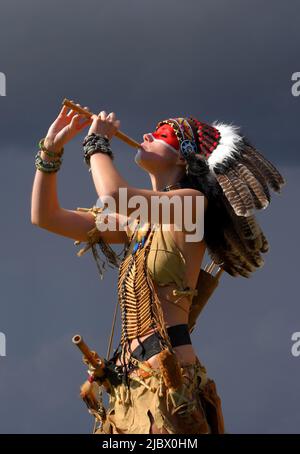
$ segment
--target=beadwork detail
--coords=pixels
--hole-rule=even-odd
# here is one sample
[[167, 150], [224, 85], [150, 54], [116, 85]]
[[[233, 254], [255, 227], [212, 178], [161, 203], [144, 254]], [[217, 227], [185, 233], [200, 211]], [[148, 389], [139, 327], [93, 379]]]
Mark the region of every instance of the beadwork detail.
[[[122, 330], [120, 343], [121, 347], [121, 359], [124, 363], [126, 376], [127, 367], [125, 361], [125, 357], [129, 344], [132, 339], [137, 339], [141, 345], [139, 338], [153, 330], [158, 335], [162, 349], [167, 348], [172, 351], [172, 345], [167, 331], [161, 306], [155, 291], [151, 277], [148, 273], [147, 263], [147, 259], [156, 225], [153, 225], [148, 234], [144, 247], [139, 247], [134, 254], [129, 254], [125, 251], [124, 258], [120, 265], [118, 281], [118, 299], [121, 311]], [[130, 239], [130, 244], [135, 238], [137, 230], [134, 231]], [[131, 350], [129, 349], [131, 355]]]
[[[192, 152], [204, 156], [207, 160], [215, 149], [216, 149], [221, 139], [221, 134], [219, 130], [213, 126], [199, 121], [193, 117], [187, 118], [173, 118], [159, 122], [156, 127], [156, 130], [163, 125], [167, 124], [171, 126], [179, 142], [182, 155], [185, 157]], [[194, 127], [195, 133], [194, 132], [192, 126]]]

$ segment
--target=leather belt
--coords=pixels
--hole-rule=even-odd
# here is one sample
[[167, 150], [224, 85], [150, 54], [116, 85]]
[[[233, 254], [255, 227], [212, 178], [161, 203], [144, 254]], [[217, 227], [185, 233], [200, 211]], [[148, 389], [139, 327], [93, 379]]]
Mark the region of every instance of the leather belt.
[[[146, 361], [153, 356], [161, 352], [162, 350], [160, 344], [159, 339], [156, 333], [154, 333], [142, 341], [142, 345], [137, 346], [132, 353], [132, 356], [136, 359], [140, 361]], [[173, 326], [167, 328], [168, 335], [169, 335], [172, 347], [175, 347], [192, 343], [191, 340], [189, 331], [187, 323]]]

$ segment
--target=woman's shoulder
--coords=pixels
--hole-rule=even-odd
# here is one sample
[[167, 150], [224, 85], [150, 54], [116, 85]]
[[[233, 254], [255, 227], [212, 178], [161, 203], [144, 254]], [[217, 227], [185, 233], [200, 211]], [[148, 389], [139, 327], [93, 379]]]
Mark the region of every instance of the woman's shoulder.
[[190, 191], [191, 191], [191, 195], [197, 197], [203, 197], [204, 201], [205, 208], [207, 207], [208, 203], [208, 199], [203, 192], [197, 189], [191, 188]]
[[[204, 211], [205, 211], [208, 205], [208, 199], [203, 192], [195, 188], [185, 187], [179, 190], [182, 197], [186, 197], [189, 196], [193, 198], [195, 200], [197, 200], [198, 197], [203, 199], [204, 201]], [[193, 202], [192, 207], [194, 204]]]

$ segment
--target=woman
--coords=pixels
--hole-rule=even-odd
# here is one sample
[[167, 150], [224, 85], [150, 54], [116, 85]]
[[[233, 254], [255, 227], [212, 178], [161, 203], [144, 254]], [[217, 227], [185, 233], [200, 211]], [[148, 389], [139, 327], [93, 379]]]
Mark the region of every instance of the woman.
[[[222, 124], [207, 125], [192, 118], [172, 118], [159, 123], [154, 133], [146, 134], [135, 158], [136, 163], [149, 173], [153, 190], [140, 189], [129, 185], [113, 165], [113, 155], [109, 142], [120, 126], [114, 113], [107, 114], [103, 111], [89, 120], [64, 106], [40, 145], [41, 150], [36, 157], [37, 170], [32, 193], [32, 223], [53, 232], [88, 244], [92, 249], [100, 272], [102, 272], [95, 246], [99, 245], [108, 262], [119, 267], [118, 300], [121, 309], [122, 331], [120, 344], [107, 364], [105, 379], [97, 370], [90, 367], [90, 380], [82, 387], [82, 396], [101, 423], [96, 433], [187, 433], [191, 434], [224, 433], [224, 424], [220, 400], [213, 380], [207, 377], [206, 370], [195, 353], [189, 335], [195, 323], [191, 316], [194, 299], [201, 287], [199, 283], [202, 262], [206, 247], [216, 264], [233, 276], [248, 276], [264, 263], [260, 255], [268, 250], [267, 241], [253, 215], [253, 209], [265, 208], [270, 200], [269, 186], [278, 192], [284, 181], [273, 165], [259, 154], [244, 137], [239, 135], [235, 127]], [[107, 216], [116, 221], [117, 229], [103, 230], [104, 217], [101, 209], [74, 211], [61, 208], [56, 196], [56, 174], [59, 169], [64, 145], [87, 125], [91, 127], [83, 143], [86, 162], [89, 166], [98, 195], [103, 200], [116, 200], [115, 211]], [[120, 211], [120, 188], [126, 188], [127, 200], [141, 195], [147, 204], [146, 216], [123, 230], [124, 216]], [[168, 200], [177, 195], [185, 217], [178, 219], [171, 204], [169, 223], [165, 222], [161, 212], [157, 215], [150, 209], [154, 196], [167, 196]], [[194, 223], [204, 220], [204, 238], [187, 242], [186, 212]], [[99, 385], [103, 385], [110, 393], [110, 406], [107, 414], [94, 394]], [[121, 263], [109, 244], [124, 244], [124, 253]], [[125, 219], [129, 219], [135, 211], [127, 205]], [[199, 197], [202, 201], [202, 214], [197, 211]], [[174, 228], [179, 221], [181, 230]], [[187, 199], [191, 205], [184, 209]]]

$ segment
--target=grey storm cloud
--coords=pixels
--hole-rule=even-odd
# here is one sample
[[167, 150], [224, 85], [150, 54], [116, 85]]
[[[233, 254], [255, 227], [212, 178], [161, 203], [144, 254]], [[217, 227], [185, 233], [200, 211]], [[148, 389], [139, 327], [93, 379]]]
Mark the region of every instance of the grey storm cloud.
[[[117, 296], [116, 271], [108, 270], [101, 282], [91, 253], [78, 258], [72, 241], [33, 226], [30, 221], [30, 197], [35, 170], [34, 161], [38, 141], [44, 136], [59, 110], [62, 99], [68, 97], [97, 112], [104, 110], [116, 112], [121, 121], [121, 130], [138, 140], [160, 120], [173, 115], [195, 115], [199, 120], [231, 122], [241, 126], [243, 131], [280, 170], [288, 182], [280, 195], [274, 195], [270, 207], [258, 217], [271, 246], [264, 267], [250, 279], [235, 279], [225, 274], [220, 286], [203, 313], [192, 338], [197, 353], [217, 385], [223, 404], [227, 431], [231, 433], [298, 433], [300, 419], [299, 358], [291, 356], [291, 334], [300, 331], [300, 313], [298, 299], [298, 262], [300, 217], [298, 211], [300, 169], [298, 142], [300, 98], [291, 95], [292, 74], [299, 71], [299, 1], [245, 0], [170, 1], [111, 0], [63, 1], [11, 0], [2, 2], [0, 20], [0, 71], [6, 75], [6, 96], [0, 96], [1, 197], [1, 253], [0, 257], [1, 291], [0, 331], [6, 335], [7, 357], [0, 357], [0, 433], [91, 433], [92, 420], [78, 397], [80, 384], [85, 380], [85, 367], [71, 343], [71, 337], [79, 331], [101, 355], [105, 355]], [[66, 208], [91, 207], [97, 201], [97, 194], [83, 159], [81, 148], [83, 134], [67, 145], [63, 165], [58, 175], [58, 193], [61, 206]], [[136, 186], [150, 187], [149, 177], [134, 162], [134, 150], [113, 138], [117, 167], [125, 179]], [[118, 342], [119, 322], [114, 344]]]
[[164, 117], [192, 114], [205, 121], [220, 120], [240, 124], [249, 136], [265, 149], [270, 158], [288, 163], [292, 160], [299, 162], [296, 150], [299, 100], [291, 95], [292, 74], [299, 70], [299, 33], [298, 20], [300, 9], [299, 1], [257, 0], [212, 0], [206, 1], [188, 0], [183, 4], [171, 0], [142, 2], [138, 0], [109, 1], [89, 0], [83, 3], [77, 0], [57, 1], [12, 0], [1, 3], [0, 38], [1, 71], [7, 75], [7, 98], [1, 100], [3, 110], [1, 139], [4, 146], [12, 142], [12, 125], [16, 125], [13, 140], [20, 146], [33, 146], [54, 118], [64, 97], [74, 99], [98, 112], [103, 109], [116, 112], [120, 117], [123, 129], [137, 138]]

